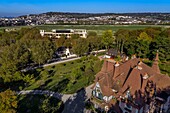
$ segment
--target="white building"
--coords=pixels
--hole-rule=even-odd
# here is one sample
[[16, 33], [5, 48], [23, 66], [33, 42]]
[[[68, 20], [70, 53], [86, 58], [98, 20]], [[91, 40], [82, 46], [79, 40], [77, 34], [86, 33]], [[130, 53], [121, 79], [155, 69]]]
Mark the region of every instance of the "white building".
[[62, 29], [64, 30], [60, 29], [58, 30], [54, 29], [50, 32], [46, 32], [45, 30], [40, 30], [40, 33], [42, 37], [45, 36], [54, 37], [55, 38], [59, 38], [63, 35], [64, 35], [68, 38], [71, 38], [71, 35], [75, 34], [80, 36], [82, 38], [87, 38], [87, 31], [84, 29]]

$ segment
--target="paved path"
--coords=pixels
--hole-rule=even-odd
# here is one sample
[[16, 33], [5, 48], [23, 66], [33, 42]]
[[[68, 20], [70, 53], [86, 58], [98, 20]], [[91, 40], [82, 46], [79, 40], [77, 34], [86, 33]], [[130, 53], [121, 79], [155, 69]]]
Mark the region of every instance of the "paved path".
[[[39, 94], [40, 95], [44, 95], [44, 94], [48, 96], [51, 96], [58, 99], [64, 101], [62, 102], [66, 102], [69, 98], [75, 97], [73, 96], [77, 95], [77, 93], [71, 94], [62, 94], [60, 93], [47, 90], [23, 90], [21, 91], [20, 91], [15, 92], [19, 95], [33, 94], [34, 95]], [[91, 90], [92, 92], [91, 88], [93, 84], [85, 88], [85, 94], [88, 100], [91, 96]]]
[[65, 105], [64, 109], [62, 113], [84, 113], [85, 111], [85, 101], [91, 97], [91, 93], [92, 89], [91, 88], [93, 84], [89, 86], [84, 89], [83, 89], [79, 91], [75, 94], [73, 95], [69, 98], [68, 99], [65, 103]]
[[30, 70], [33, 70], [39, 68], [51, 66], [58, 64], [67, 62], [76, 60], [81, 59], [81, 57], [78, 57], [74, 58], [66, 59], [59, 61], [57, 61], [49, 64], [39, 65], [41, 66], [32, 67], [21, 70], [21, 72], [26, 72]]
[[59, 61], [53, 63], [47, 64], [45, 64], [41, 67], [45, 67], [52, 66], [58, 64], [67, 62], [77, 60], [82, 58], [80, 57], [76, 57], [78, 58], [73, 58], [65, 60]]
[[84, 102], [91, 97], [91, 93], [92, 89], [91, 88], [93, 84], [89, 86], [84, 89], [81, 90], [76, 93], [72, 94], [62, 94], [60, 93], [47, 90], [26, 90], [15, 92], [19, 95], [23, 95], [30, 94], [35, 95], [39, 94], [40, 95], [44, 95], [45, 93], [45, 95], [53, 97], [63, 101], [65, 105], [63, 112], [64, 113], [83, 113], [84, 111], [85, 104]]

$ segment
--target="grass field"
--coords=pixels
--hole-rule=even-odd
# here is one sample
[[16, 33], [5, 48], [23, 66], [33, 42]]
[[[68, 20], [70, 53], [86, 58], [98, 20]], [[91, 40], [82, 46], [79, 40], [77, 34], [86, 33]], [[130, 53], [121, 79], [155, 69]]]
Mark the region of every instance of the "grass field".
[[95, 75], [101, 68], [101, 64], [102, 64], [97, 57], [93, 58], [83, 58], [79, 60], [69, 62], [48, 67], [41, 69], [37, 69], [31, 72], [28, 73], [30, 74], [34, 74], [34, 76], [37, 76], [36, 80], [29, 86], [24, 89], [26, 90], [38, 89], [45, 90], [50, 90], [62, 93], [74, 93], [80, 89], [89, 85], [92, 83], [95, 77]]
[[170, 26], [156, 25], [41, 25], [36, 27], [39, 29], [43, 29], [47, 31], [50, 31], [52, 29], [86, 29], [88, 31], [93, 31], [97, 32], [98, 35], [101, 35], [103, 31], [107, 30], [111, 30], [115, 32], [120, 29], [126, 29], [130, 30], [143, 29], [149, 27], [170, 27]]
[[[39, 29], [42, 29], [47, 31], [51, 31], [53, 29], [86, 29], [88, 31], [96, 31], [99, 35], [105, 30], [110, 30], [117, 31], [119, 29], [127, 29], [131, 30], [142, 29], [149, 27], [170, 27], [170, 26], [164, 25], [41, 25], [37, 26], [33, 26], [36, 27]], [[4, 29], [8, 28], [12, 28], [19, 29], [23, 27], [32, 27], [30, 26], [16, 26], [11, 27], [0, 27], [0, 32]]]

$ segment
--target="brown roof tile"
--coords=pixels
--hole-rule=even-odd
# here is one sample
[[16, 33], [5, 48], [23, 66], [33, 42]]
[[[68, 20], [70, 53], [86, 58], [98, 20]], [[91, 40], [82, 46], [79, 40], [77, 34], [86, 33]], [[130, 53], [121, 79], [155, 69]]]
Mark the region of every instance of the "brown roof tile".
[[[134, 101], [142, 101], [139, 99], [142, 99], [142, 94], [144, 97], [145, 92], [145, 88], [147, 85], [148, 81], [153, 81], [154, 84], [156, 84], [157, 89], [164, 89], [168, 87], [170, 87], [170, 77], [158, 73], [158, 72], [155, 68], [151, 67], [148, 66], [140, 61], [140, 59], [134, 58], [132, 59], [127, 61], [122, 64], [121, 65], [121, 62], [119, 66], [115, 66], [115, 62], [105, 60], [103, 66], [101, 70], [96, 76], [95, 82], [99, 82], [100, 86], [101, 86], [101, 90], [104, 96], [109, 96], [113, 95], [116, 97], [122, 96], [125, 95], [126, 92], [129, 88], [132, 96], [133, 94], [136, 100]], [[118, 91], [118, 93], [116, 94], [111, 90], [114, 89]], [[155, 62], [159, 61], [158, 60], [158, 54], [155, 59]]]

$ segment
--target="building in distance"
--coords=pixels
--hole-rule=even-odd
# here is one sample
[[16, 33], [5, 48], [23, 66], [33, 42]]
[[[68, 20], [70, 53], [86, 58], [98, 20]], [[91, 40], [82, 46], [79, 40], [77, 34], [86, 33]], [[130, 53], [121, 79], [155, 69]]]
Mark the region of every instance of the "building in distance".
[[52, 37], [57, 39], [64, 35], [65, 36], [68, 38], [71, 38], [72, 35], [77, 35], [81, 37], [82, 38], [87, 38], [87, 33], [86, 29], [53, 29], [52, 31], [48, 32], [44, 30], [40, 30], [40, 33], [42, 37], [46, 36], [52, 38]]

